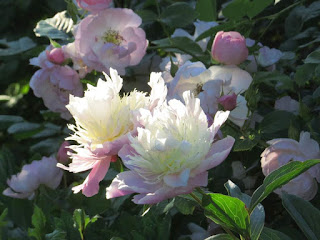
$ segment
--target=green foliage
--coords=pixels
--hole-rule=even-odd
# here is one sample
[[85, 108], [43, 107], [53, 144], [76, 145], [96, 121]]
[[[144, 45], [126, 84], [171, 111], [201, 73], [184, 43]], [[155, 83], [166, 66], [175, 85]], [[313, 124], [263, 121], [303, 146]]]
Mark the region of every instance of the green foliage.
[[316, 208], [310, 203], [296, 196], [284, 193], [282, 195], [282, 201], [283, 205], [286, 209], [309, 240], [317, 240], [320, 235], [320, 221], [319, 223], [320, 215], [320, 211]]
[[320, 160], [308, 160], [304, 162], [296, 161], [290, 162], [274, 171], [267, 176], [264, 180], [262, 185], [253, 193], [252, 198], [250, 204], [250, 212], [264, 199], [272, 192], [276, 189], [280, 187], [307, 170], [311, 167], [319, 163], [320, 163]]
[[234, 0], [223, 9], [223, 12], [224, 16], [230, 19], [238, 20], [246, 16], [250, 17], [248, 18], [252, 18], [254, 17], [264, 10], [265, 8], [273, 3], [273, 0], [257, 0], [253, 1], [247, 0]]
[[80, 234], [82, 240], [83, 238], [84, 240], [84, 233], [88, 225], [97, 221], [98, 220], [98, 216], [95, 216], [91, 218], [83, 211], [85, 210], [80, 209], [76, 209], [73, 214], [73, 219], [76, 226]]
[[264, 227], [260, 237], [261, 240], [291, 240], [290, 238], [281, 232], [268, 228]]
[[65, 40], [70, 39], [70, 35], [72, 31], [73, 27], [73, 20], [68, 16], [66, 11], [64, 11], [56, 14], [54, 17], [39, 21], [36, 26], [34, 30], [36, 36], [39, 37], [47, 37], [51, 39], [56, 39]]
[[4, 39], [0, 39], [0, 46], [1, 44], [0, 51], [0, 56], [9, 56], [22, 53], [35, 47], [37, 45], [28, 37], [23, 37], [16, 41], [8, 42]]
[[34, 211], [34, 212], [32, 216], [32, 224], [34, 228], [29, 228], [28, 231], [28, 235], [37, 239], [37, 240], [41, 240], [44, 239], [45, 234], [46, 218], [44, 214], [41, 209], [37, 206], [35, 204]]
[[244, 203], [240, 200], [236, 198], [227, 196], [220, 194], [208, 194], [203, 196], [202, 203], [205, 210], [205, 215], [216, 223], [226, 228], [236, 232], [245, 237], [249, 236], [249, 223], [250, 225], [249, 215]]
[[217, 1], [215, 0], [198, 0], [196, 4], [196, 10], [198, 14], [198, 19], [202, 21], [215, 21], [217, 18]]
[[175, 3], [164, 9], [160, 16], [160, 21], [165, 24], [171, 27], [177, 28], [186, 26], [189, 24], [191, 24], [196, 17], [196, 14], [193, 8], [188, 4], [184, 2], [177, 2], [179, 3]]

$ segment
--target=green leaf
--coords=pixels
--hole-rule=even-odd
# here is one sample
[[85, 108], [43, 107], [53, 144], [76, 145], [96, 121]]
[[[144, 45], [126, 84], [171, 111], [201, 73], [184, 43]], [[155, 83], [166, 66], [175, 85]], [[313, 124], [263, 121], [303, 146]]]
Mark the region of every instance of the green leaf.
[[196, 10], [198, 13], [198, 19], [202, 21], [215, 21], [217, 18], [217, 4], [216, 0], [198, 0], [196, 4]]
[[241, 200], [221, 194], [215, 194], [211, 193], [213, 194], [208, 194], [204, 195], [202, 200], [202, 204], [205, 210], [205, 215], [216, 223], [223, 226], [244, 236], [249, 236], [249, 216], [248, 212], [245, 207], [245, 204]]
[[74, 22], [76, 23], [78, 19], [77, 14], [78, 16], [78, 11], [77, 7], [72, 0], [65, 0], [67, 4], [67, 12], [71, 17], [73, 21]]
[[260, 130], [264, 133], [268, 134], [278, 132], [282, 130], [288, 129], [290, 124], [291, 120], [295, 117], [294, 114], [286, 111], [284, 111], [277, 110], [270, 113], [265, 116], [264, 117], [260, 124]]
[[38, 240], [42, 240], [44, 239], [45, 231], [46, 220], [45, 216], [43, 212], [39, 207], [35, 205], [34, 210], [34, 212], [32, 216], [32, 226], [33, 224], [34, 228], [29, 228], [28, 231], [28, 235], [31, 236], [35, 237]]
[[320, 62], [320, 50], [318, 50], [320, 49], [316, 50], [308, 55], [306, 59], [305, 58], [304, 63], [317, 64], [319, 64]]
[[8, 209], [6, 209], [8, 208], [4, 209], [0, 216], [0, 228], [6, 225], [7, 225], [7, 221], [5, 221], [5, 217], [6, 218], [8, 213]]
[[227, 234], [218, 234], [213, 236], [212, 236], [205, 239], [206, 240], [234, 240], [234, 238]]
[[268, 228], [264, 227], [262, 232], [260, 236], [260, 240], [292, 240], [289, 237], [281, 232]]
[[254, 17], [264, 10], [267, 6], [271, 5], [274, 1], [272, 0], [256, 0], [252, 1], [248, 0], [234, 0], [223, 9], [223, 15], [229, 19], [238, 20], [245, 16], [249, 16], [247, 17], [252, 18]]
[[174, 205], [179, 211], [180, 212], [185, 215], [189, 215], [193, 214], [194, 210], [197, 205], [195, 202], [181, 197], [176, 197], [174, 201]]
[[168, 7], [161, 13], [160, 17], [160, 21], [171, 27], [175, 28], [180, 27], [184, 27], [193, 22], [196, 17], [196, 13], [192, 7], [188, 4], [184, 2], [179, 2], [173, 4]]
[[4, 130], [8, 128], [11, 125], [15, 123], [22, 122], [23, 120], [23, 118], [19, 116], [7, 115], [0, 115], [0, 130]]
[[[256, 208], [254, 210], [250, 215], [250, 239], [253, 240], [258, 240], [261, 233], [264, 227], [265, 215], [264, 207], [260, 204], [258, 204]], [[247, 207], [250, 205], [251, 197], [246, 194], [242, 193], [239, 187], [229, 180], [225, 185], [226, 188], [230, 196], [235, 197], [239, 199], [245, 203]]]
[[157, 14], [150, 10], [148, 10], [142, 9], [144, 10], [140, 10], [136, 11], [136, 15], [137, 13], [142, 19], [143, 24], [150, 24], [156, 21], [157, 19]]
[[257, 72], [254, 77], [254, 83], [264, 83], [269, 86], [274, 87], [277, 89], [282, 90], [289, 90], [293, 91], [294, 87], [294, 82], [290, 77], [286, 75], [275, 71], [276, 72]]
[[81, 239], [83, 239], [84, 233], [85, 230], [88, 225], [88, 224], [96, 222], [98, 220], [98, 216], [95, 216], [91, 218], [87, 215], [86, 214], [84, 210], [80, 209], [76, 209], [73, 214], [73, 218], [75, 225], [80, 233]]
[[40, 124], [27, 122], [19, 122], [10, 126], [7, 130], [8, 133], [14, 135], [15, 138], [19, 139], [23, 139], [28, 138], [34, 135], [42, 130], [42, 126]]
[[312, 80], [315, 70], [315, 69], [317, 65], [313, 64], [303, 64], [305, 65], [298, 66], [294, 77], [294, 81], [298, 84], [299, 87], [304, 87], [307, 82], [311, 80]]
[[276, 189], [287, 183], [291, 180], [307, 170], [311, 167], [319, 163], [320, 163], [320, 160], [312, 159], [314, 160], [308, 160], [304, 162], [294, 161], [289, 163], [270, 173], [264, 180], [262, 185], [253, 193], [252, 198], [250, 204], [250, 212], [263, 200], [272, 192]]
[[310, 203], [301, 198], [294, 195], [286, 194], [288, 193], [283, 192], [282, 197], [282, 201], [283, 205], [297, 224], [302, 231], [309, 240], [317, 240], [320, 235], [320, 211], [316, 208]]
[[173, 38], [169, 39], [169, 38], [153, 41], [152, 43], [158, 45], [159, 48], [163, 48], [168, 52], [178, 52], [197, 56], [202, 53], [202, 50], [198, 44], [192, 40], [186, 37], [175, 37], [177, 38]]
[[58, 39], [65, 40], [70, 39], [69, 33], [70, 34], [71, 34], [73, 27], [73, 20], [68, 16], [66, 11], [62, 11], [62, 12], [57, 13], [54, 17], [39, 21], [36, 26], [34, 30], [36, 36], [39, 37], [47, 37], [51, 39]]
[[45, 240], [66, 240], [66, 233], [60, 230], [54, 230], [53, 232], [45, 235]]
[[35, 47], [37, 45], [28, 37], [23, 37], [16, 41], [7, 42], [6, 39], [0, 39], [0, 56], [9, 56], [21, 53], [31, 49]]

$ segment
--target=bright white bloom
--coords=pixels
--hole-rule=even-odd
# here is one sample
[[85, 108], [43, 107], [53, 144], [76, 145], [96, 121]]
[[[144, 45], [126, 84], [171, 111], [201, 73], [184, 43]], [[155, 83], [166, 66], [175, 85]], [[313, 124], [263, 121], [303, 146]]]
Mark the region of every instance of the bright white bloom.
[[152, 89], [149, 97], [144, 93], [133, 90], [130, 94], [120, 97], [119, 93], [122, 87], [123, 80], [118, 74], [116, 70], [110, 69], [110, 77], [105, 74], [107, 81], [99, 79], [96, 87], [88, 84], [88, 89], [85, 93], [83, 98], [71, 96], [69, 105], [66, 106], [76, 121], [76, 125], [69, 125], [69, 128], [75, 133], [66, 140], [74, 140], [80, 144], [69, 147], [75, 152], [71, 154], [73, 160], [68, 169], [60, 164], [59, 166], [72, 172], [79, 172], [94, 168], [83, 184], [73, 189], [76, 192], [82, 191], [84, 195], [91, 196], [97, 193], [99, 189], [99, 184], [108, 170], [111, 161], [115, 161], [119, 150], [124, 144], [128, 142], [128, 133], [135, 134], [138, 122], [134, 122], [134, 115], [136, 110], [140, 108], [146, 108], [151, 109], [162, 102], [166, 96], [166, 88], [160, 73], [152, 73], [149, 84]]
[[207, 119], [206, 115], [201, 108], [199, 99], [195, 98], [188, 91], [183, 94], [184, 105], [181, 101], [175, 99], [171, 100], [161, 108], [155, 109], [153, 113], [145, 109], [140, 110], [141, 116], [144, 120], [143, 128], [138, 128], [138, 134], [136, 137], [130, 136], [130, 143], [124, 146], [119, 153], [119, 155], [126, 167], [132, 170], [120, 173], [113, 181], [111, 185], [107, 190], [107, 198], [111, 198], [136, 192], [141, 194], [135, 196], [133, 201], [138, 204], [152, 204], [177, 195], [189, 193], [197, 186], [207, 186], [208, 170], [220, 164], [228, 155], [234, 143], [234, 139], [230, 136], [218, 141], [214, 141], [217, 131], [227, 118], [230, 112], [217, 112], [212, 126], [208, 127]]

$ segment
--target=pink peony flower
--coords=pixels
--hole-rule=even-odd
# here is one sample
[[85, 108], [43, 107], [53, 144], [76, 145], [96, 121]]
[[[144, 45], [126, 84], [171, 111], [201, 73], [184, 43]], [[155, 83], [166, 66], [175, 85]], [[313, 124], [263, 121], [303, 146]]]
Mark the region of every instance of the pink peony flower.
[[23, 165], [21, 172], [15, 175], [11, 176], [12, 177], [6, 181], [9, 187], [3, 191], [3, 194], [10, 197], [23, 199], [24, 198], [32, 199], [35, 195], [35, 191], [42, 183], [52, 189], [56, 189], [60, 183], [62, 178], [63, 173], [60, 169], [56, 167], [57, 161], [52, 155], [51, 157], [44, 157], [39, 161], [34, 161], [30, 164]]
[[216, 134], [220, 127], [227, 119], [229, 112], [217, 112], [213, 124], [208, 128], [207, 117], [201, 108], [199, 99], [195, 98], [191, 95], [190, 91], [186, 91], [183, 95], [184, 104], [176, 99], [171, 100], [166, 104], [152, 112], [144, 109], [139, 111], [141, 115], [145, 120], [144, 124], [137, 129], [137, 136], [129, 136], [129, 142], [120, 150], [119, 154], [124, 164], [131, 171], [126, 171], [118, 174], [107, 189], [106, 197], [108, 199], [133, 193], [138, 193], [132, 200], [137, 204], [153, 204], [178, 195], [191, 193], [195, 187], [202, 186], [206, 186], [208, 182], [208, 170], [220, 164], [228, 155], [234, 143], [234, 139], [229, 136], [221, 140], [215, 141]]
[[247, 59], [248, 55], [248, 50], [246, 44], [246, 40], [240, 33], [236, 32], [225, 32], [221, 31], [216, 34], [212, 47], [211, 52], [213, 59], [214, 59], [219, 62], [229, 65], [237, 65], [241, 63]]
[[[273, 171], [284, 165], [292, 160], [302, 162], [306, 160], [311, 159], [320, 158], [319, 146], [316, 141], [310, 138], [310, 133], [306, 132], [301, 132], [299, 142], [292, 139], [281, 138], [272, 140], [267, 142], [270, 146], [264, 150], [264, 151], [261, 155], [261, 165], [263, 174], [266, 176], [270, 174]], [[310, 200], [316, 195], [318, 188], [316, 180], [320, 183], [320, 165], [318, 164], [289, 182], [289, 183], [274, 191], [281, 196], [281, 192], [284, 191], [290, 194], [296, 195], [306, 200]]]
[[68, 148], [70, 145], [68, 141], [64, 141], [61, 145], [59, 149], [57, 154], [57, 158], [58, 162], [64, 164], [64, 163], [68, 163], [69, 162], [68, 149]]
[[138, 117], [136, 111], [141, 108], [152, 109], [158, 105], [162, 105], [167, 93], [165, 85], [160, 73], [152, 73], [149, 84], [152, 90], [149, 97], [145, 93], [134, 90], [127, 95], [120, 97], [119, 93], [122, 87], [123, 80], [114, 69], [110, 69], [110, 77], [105, 75], [107, 81], [99, 79], [96, 87], [88, 84], [88, 89], [85, 93], [83, 98], [70, 96], [70, 102], [67, 106], [75, 120], [76, 125], [69, 125], [69, 128], [75, 133], [67, 139], [75, 141], [80, 145], [73, 145], [68, 147], [74, 151], [71, 154], [72, 161], [68, 167], [58, 163], [58, 166], [68, 171], [76, 173], [85, 171], [92, 169], [88, 176], [82, 184], [73, 188], [74, 193], [81, 191], [85, 196], [90, 197], [98, 193], [99, 189], [99, 182], [103, 179], [109, 168], [111, 162], [117, 160], [117, 154], [124, 144], [128, 143], [128, 138], [129, 134], [135, 134], [137, 127], [143, 119]]
[[113, 1], [111, 0], [76, 0], [78, 5], [82, 8], [88, 11], [93, 12], [97, 12], [105, 9], [109, 7], [110, 3]]
[[48, 60], [56, 64], [62, 64], [65, 60], [64, 54], [62, 48], [55, 48], [49, 51], [46, 51], [46, 55]]
[[75, 29], [75, 51], [78, 52], [84, 64], [90, 68], [100, 71], [109, 72], [109, 67], [116, 69], [121, 75], [125, 74], [125, 67], [130, 66], [137, 65], [145, 54], [148, 43], [145, 36], [145, 32], [139, 26], [142, 22], [141, 18], [130, 9], [122, 9], [115, 8], [111, 9], [107, 9], [94, 15], [90, 15], [83, 19]]
[[83, 89], [77, 72], [68, 66], [63, 66], [57, 65], [50, 61], [47, 57], [47, 51], [51, 51], [49, 46], [47, 50], [41, 53], [38, 57], [30, 59], [30, 64], [40, 67], [41, 69], [35, 72], [30, 81], [30, 86], [33, 90], [35, 96], [42, 98], [46, 107], [52, 111], [60, 113], [62, 118], [67, 119], [67, 120], [71, 118], [69, 111], [65, 107], [69, 101], [69, 94], [72, 94], [76, 96], [83, 96]]

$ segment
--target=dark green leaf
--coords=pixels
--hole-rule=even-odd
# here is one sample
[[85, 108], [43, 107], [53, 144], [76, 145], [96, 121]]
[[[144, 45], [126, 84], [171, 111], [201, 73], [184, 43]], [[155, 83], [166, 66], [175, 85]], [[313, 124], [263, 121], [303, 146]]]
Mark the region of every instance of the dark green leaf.
[[45, 235], [45, 240], [66, 240], [66, 233], [60, 230], [54, 230], [53, 232]]
[[305, 65], [298, 66], [294, 77], [294, 81], [301, 87], [305, 86], [305, 85], [308, 81], [312, 80], [312, 78], [314, 74], [315, 69], [317, 65], [313, 64], [303, 64]]
[[0, 130], [2, 130], [6, 129], [11, 125], [15, 123], [22, 122], [23, 120], [23, 118], [19, 116], [7, 115], [0, 115]]
[[174, 205], [182, 214], [187, 215], [193, 214], [194, 210], [197, 205], [195, 202], [181, 197], [176, 197], [174, 201]]
[[216, 223], [223, 226], [244, 236], [249, 236], [249, 216], [248, 212], [245, 207], [245, 204], [240, 200], [236, 198], [231, 197], [220, 194], [205, 194], [202, 200], [202, 204], [205, 210], [205, 215]]
[[0, 228], [6, 225], [7, 225], [7, 221], [5, 221], [5, 217], [6, 218], [8, 213], [8, 209], [6, 209], [8, 208], [4, 209], [0, 216]]
[[320, 62], [320, 50], [318, 50], [320, 49], [316, 50], [308, 55], [306, 59], [305, 58], [304, 63], [319, 64]]
[[256, 0], [252, 1], [248, 0], [234, 0], [223, 9], [223, 15], [228, 18], [231, 19], [238, 20], [243, 17], [246, 16], [252, 18], [254, 17], [264, 10], [267, 6], [271, 5], [274, 1], [272, 0]]
[[0, 39], [0, 43], [2, 46], [6, 46], [5, 48], [1, 48], [0, 46], [0, 56], [9, 56], [21, 53], [31, 49], [35, 47], [37, 45], [28, 37], [23, 37], [16, 41], [8, 42], [4, 39]]
[[41, 37], [47, 37], [51, 39], [57, 39], [66, 40], [70, 38], [69, 34], [71, 34], [73, 27], [73, 20], [68, 16], [66, 11], [62, 11], [64, 12], [57, 13], [53, 18], [47, 18], [49, 19], [39, 21], [36, 26], [34, 30], [36, 36]]
[[260, 130], [264, 133], [268, 134], [270, 133], [274, 133], [279, 131], [284, 130], [289, 128], [290, 122], [294, 117], [294, 114], [286, 111], [284, 111], [277, 110], [270, 113], [265, 116], [260, 124]]
[[40, 124], [27, 122], [19, 122], [10, 126], [7, 130], [7, 131], [9, 134], [13, 134], [17, 139], [23, 139], [28, 138], [32, 136], [41, 131], [42, 128]]
[[168, 52], [179, 52], [196, 56], [202, 53], [202, 50], [199, 45], [190, 39], [186, 37], [175, 37], [177, 38], [173, 38], [169, 39], [169, 38], [153, 41], [154, 44], [158, 45], [159, 48], [163, 48]]
[[213, 236], [212, 236], [205, 239], [206, 240], [234, 240], [234, 238], [227, 234], [218, 234]]
[[184, 2], [179, 2], [171, 5], [164, 10], [160, 16], [160, 20], [167, 25], [174, 28], [187, 26], [187, 25], [192, 23], [196, 17], [196, 13], [192, 7], [188, 4]]
[[32, 216], [32, 226], [33, 224], [34, 228], [29, 228], [28, 231], [28, 235], [31, 236], [35, 237], [38, 240], [42, 240], [44, 239], [45, 231], [46, 219], [44, 214], [41, 209], [37, 206], [35, 204], [34, 211], [34, 212]]
[[198, 19], [202, 21], [215, 21], [217, 18], [217, 9], [216, 11], [217, 5], [216, 7], [217, 3], [216, 0], [198, 0], [196, 4], [196, 10], [198, 13]]
[[281, 232], [268, 228], [264, 227], [262, 232], [260, 236], [260, 240], [291, 240], [290, 238]]
[[78, 19], [77, 14], [78, 16], [78, 11], [77, 7], [72, 0], [65, 0], [67, 4], [67, 11], [68, 13], [71, 17], [73, 21], [74, 22], [76, 23]]
[[320, 211], [311, 204], [303, 199], [293, 195], [287, 194], [284, 192], [282, 195], [282, 201], [283, 205], [286, 209], [309, 240], [317, 240], [320, 235]]
[[308, 160], [304, 162], [303, 162], [296, 161], [290, 162], [269, 174], [264, 180], [262, 185], [253, 193], [250, 205], [250, 213], [255, 207], [255, 206], [263, 200], [272, 192], [276, 189], [287, 183], [291, 180], [307, 170], [311, 167], [319, 163], [320, 163], [320, 160]]
[[157, 19], [157, 14], [150, 10], [139, 10], [135, 12], [142, 18], [143, 25], [144, 24], [150, 24], [156, 21]]

